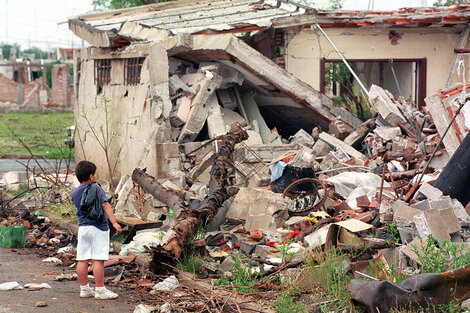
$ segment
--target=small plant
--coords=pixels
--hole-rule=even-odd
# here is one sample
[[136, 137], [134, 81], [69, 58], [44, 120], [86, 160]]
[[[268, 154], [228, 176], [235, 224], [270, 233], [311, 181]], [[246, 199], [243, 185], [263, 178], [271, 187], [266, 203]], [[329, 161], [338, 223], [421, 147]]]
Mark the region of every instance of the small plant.
[[[217, 280], [216, 285], [232, 285], [240, 292], [245, 293], [249, 293], [257, 290], [252, 286], [261, 280], [262, 273], [257, 271], [248, 261], [247, 264], [242, 264], [241, 256], [239, 253], [236, 258], [233, 266], [231, 271], [232, 275], [229, 277], [224, 276]], [[241, 287], [247, 287], [245, 288], [239, 288]]]
[[181, 269], [185, 271], [190, 272], [197, 275], [200, 266], [202, 262], [202, 258], [194, 246], [194, 242], [198, 240], [203, 239], [205, 234], [205, 230], [201, 225], [190, 237], [186, 243], [185, 247], [182, 253], [181, 257], [177, 266]]
[[288, 240], [283, 244], [281, 245], [277, 245], [276, 248], [277, 249], [281, 252], [282, 256], [282, 260], [283, 262], [294, 257], [296, 253], [294, 252], [289, 252], [291, 244], [294, 243], [295, 240], [292, 238]]
[[392, 240], [386, 242], [392, 246], [396, 246], [396, 244], [400, 242], [401, 238], [400, 237], [399, 232], [395, 224], [393, 223], [389, 223], [391, 224], [386, 225], [386, 232], [390, 235], [391, 239]]
[[301, 294], [301, 290], [297, 288], [293, 287], [288, 290], [288, 291], [277, 294], [277, 298], [274, 309], [279, 313], [304, 313], [308, 312], [306, 308], [299, 302], [298, 303], [298, 298]]
[[436, 238], [430, 235], [426, 240], [419, 239], [421, 244], [419, 249], [417, 245], [413, 245], [414, 252], [417, 254], [419, 262], [421, 263], [421, 269], [423, 273], [442, 273], [448, 270], [452, 270], [465, 265], [470, 264], [470, 249], [463, 243], [461, 244], [453, 243], [448, 240], [444, 240], [440, 245]]
[[310, 272], [316, 283], [317, 287], [323, 290], [326, 299], [337, 299], [337, 301], [329, 302], [330, 301], [323, 302], [317, 298], [321, 312], [340, 312], [345, 310], [353, 312], [354, 308], [350, 303], [351, 296], [346, 290], [345, 288], [354, 277], [348, 272], [348, 268], [343, 264], [345, 256], [336, 252], [334, 248], [329, 248], [323, 252], [320, 250], [314, 251], [310, 257], [311, 259], [309, 263]]
[[[83, 105], [80, 117], [84, 119], [87, 127], [84, 131], [86, 133], [83, 135], [85, 138], [87, 131], [95, 141], [96, 140], [104, 154], [110, 180], [115, 176], [116, 169], [123, 146], [121, 145], [118, 149], [117, 153], [112, 153], [111, 149], [115, 144], [115, 140], [116, 134], [110, 130], [111, 126], [111, 99], [103, 96], [101, 106], [103, 115], [101, 113], [93, 119]], [[78, 130], [77, 135], [83, 150], [83, 143], [84, 139], [80, 137], [80, 133]], [[111, 183], [111, 189], [115, 188]], [[111, 190], [113, 194], [114, 190]]]

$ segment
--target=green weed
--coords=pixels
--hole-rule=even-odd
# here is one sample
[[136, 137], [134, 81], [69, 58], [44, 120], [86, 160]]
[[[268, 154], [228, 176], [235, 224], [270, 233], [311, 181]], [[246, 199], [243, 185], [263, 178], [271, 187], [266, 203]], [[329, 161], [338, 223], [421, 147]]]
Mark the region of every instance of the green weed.
[[190, 272], [194, 274], [197, 274], [200, 266], [202, 262], [202, 258], [194, 246], [194, 242], [198, 240], [203, 239], [206, 231], [201, 225], [195, 232], [191, 234], [190, 238], [187, 240], [186, 244], [179, 261], [177, 267], [187, 272]]
[[421, 271], [424, 273], [442, 273], [448, 270], [452, 270], [465, 265], [470, 264], [470, 249], [463, 243], [461, 244], [453, 243], [448, 240], [444, 241], [440, 244], [435, 237], [429, 235], [425, 241], [420, 238], [421, 247], [413, 245], [414, 252], [417, 254], [419, 262], [421, 263]]
[[[354, 312], [359, 309], [354, 307], [350, 304], [351, 295], [346, 291], [345, 287], [350, 283], [353, 278], [353, 276], [343, 264], [345, 256], [336, 252], [334, 248], [330, 248], [323, 252], [320, 250], [313, 252], [309, 263], [310, 273], [316, 284], [324, 293], [326, 299], [335, 299], [336, 301], [327, 302], [319, 306], [321, 312], [340, 312], [343, 310]], [[321, 299], [317, 299], [317, 303], [322, 303]]]
[[308, 312], [306, 308], [297, 300], [301, 294], [301, 290], [297, 288], [291, 287], [288, 291], [277, 294], [277, 299], [274, 308], [276, 312], [281, 313], [304, 313]]
[[231, 270], [231, 277], [224, 276], [220, 278], [216, 281], [216, 285], [233, 285], [239, 292], [248, 293], [256, 291], [256, 288], [236, 288], [237, 287], [250, 287], [260, 281], [263, 273], [258, 273], [252, 265], [248, 262], [244, 265], [241, 259], [241, 255], [240, 253], [235, 257], [235, 262]]

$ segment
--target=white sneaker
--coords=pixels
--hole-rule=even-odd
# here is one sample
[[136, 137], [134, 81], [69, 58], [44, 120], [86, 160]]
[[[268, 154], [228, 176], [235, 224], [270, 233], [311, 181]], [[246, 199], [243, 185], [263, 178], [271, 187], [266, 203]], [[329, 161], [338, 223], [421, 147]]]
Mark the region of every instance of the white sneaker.
[[104, 299], [102, 300], [110, 299], [114, 299], [118, 297], [118, 294], [111, 291], [107, 289], [104, 289], [104, 291], [97, 291], [94, 293], [95, 299]]
[[91, 288], [86, 288], [88, 289], [84, 289], [80, 291], [80, 298], [87, 298], [95, 296], [95, 293], [93, 289]]

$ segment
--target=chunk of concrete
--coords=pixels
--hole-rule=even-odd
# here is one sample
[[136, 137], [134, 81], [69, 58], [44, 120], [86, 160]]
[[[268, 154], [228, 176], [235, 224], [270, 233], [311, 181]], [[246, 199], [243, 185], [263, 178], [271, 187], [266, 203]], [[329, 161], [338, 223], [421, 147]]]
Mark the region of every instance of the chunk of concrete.
[[406, 122], [404, 117], [398, 108], [398, 104], [394, 100], [384, 89], [376, 85], [372, 85], [369, 92], [369, 100], [373, 107], [380, 115], [386, 122], [393, 126], [396, 126], [400, 123], [404, 123]]
[[195, 95], [196, 91], [192, 88], [187, 86], [177, 75], [174, 75], [169, 78], [169, 87], [170, 95], [175, 95], [180, 91], [185, 95]]
[[313, 139], [311, 135], [308, 134], [305, 130], [301, 129], [293, 136], [292, 136], [288, 139], [291, 144], [297, 144], [306, 146], [311, 148], [315, 144], [315, 140]]
[[424, 199], [426, 200], [423, 200], [413, 204], [411, 204], [411, 207], [418, 209], [422, 211], [426, 211], [430, 209], [431, 209], [430, 203], [428, 199]]
[[414, 216], [413, 219], [417, 229], [420, 237], [425, 238], [431, 235], [437, 239], [441, 243], [445, 240], [450, 240], [451, 238], [447, 229], [446, 224], [442, 218], [439, 210], [433, 209], [421, 213]]
[[317, 157], [323, 157], [329, 154], [332, 149], [330, 145], [324, 141], [322, 140], [317, 140], [312, 148], [314, 152]]
[[405, 204], [401, 204], [394, 213], [394, 222], [397, 226], [401, 227], [412, 226], [414, 225], [414, 217], [417, 215], [422, 213], [423, 212], [419, 210]]
[[344, 140], [348, 135], [348, 131], [343, 121], [339, 120], [335, 120], [329, 123], [329, 129], [328, 133], [335, 136], [337, 138], [341, 140]]
[[454, 208], [449, 207], [444, 209], [439, 209], [439, 211], [440, 215], [446, 226], [448, 232], [451, 234], [461, 231], [461, 225], [453, 209]]
[[434, 187], [425, 181], [420, 188], [417, 191], [413, 199], [420, 200], [428, 199], [432, 201], [434, 200], [438, 200], [443, 195], [442, 191]]
[[220, 84], [221, 78], [218, 76], [209, 76], [199, 83], [200, 84], [200, 88], [198, 92], [191, 102], [191, 109], [186, 123], [182, 129], [179, 137], [177, 142], [184, 142], [193, 141], [197, 136], [203, 127], [205, 123], [208, 116], [207, 102]]
[[470, 224], [470, 216], [467, 212], [464, 206], [456, 199], [452, 199], [453, 207], [455, 213], [461, 225], [466, 225]]
[[382, 126], [375, 129], [374, 128], [374, 133], [379, 137], [385, 141], [391, 141], [395, 139], [397, 137], [401, 135], [401, 129], [398, 127], [392, 127]]
[[319, 135], [319, 139], [323, 141], [329, 145], [334, 148], [338, 147], [352, 157], [353, 157], [357, 160], [366, 161], [368, 158], [363, 154], [352, 147], [350, 145], [346, 144], [342, 141], [324, 132]]
[[234, 84], [242, 85], [244, 81], [244, 75], [235, 69], [225, 65], [221, 63], [209, 62], [201, 62], [199, 66], [199, 71], [203, 72], [208, 71], [213, 72], [222, 77], [221, 88], [227, 88]]
[[212, 94], [209, 100], [207, 105], [208, 111], [207, 124], [209, 137], [212, 139], [216, 138], [217, 136], [225, 134], [227, 131], [226, 125], [225, 125], [220, 105], [219, 105], [216, 94]]
[[[431, 116], [441, 138], [446, 131], [452, 119], [446, 109], [442, 101], [441, 94], [437, 93], [425, 98], [426, 106]], [[443, 143], [450, 157], [453, 155], [460, 145], [460, 142], [455, 131], [454, 127], [451, 127], [444, 138]]]
[[234, 222], [245, 221], [245, 228], [250, 229], [270, 229], [274, 230], [279, 227], [283, 226], [288, 217], [288, 213], [287, 208], [290, 201], [281, 195], [267, 190], [248, 188], [240, 188], [240, 190], [237, 194], [227, 213], [226, 218]]
[[161, 178], [168, 178], [172, 176], [173, 172], [181, 170], [181, 162], [179, 154], [179, 148], [177, 143], [162, 143], [156, 145], [156, 165], [157, 163], [156, 170], [157, 170], [156, 177]]
[[365, 137], [368, 133], [369, 132], [369, 128], [367, 125], [363, 125], [358, 128], [350, 133], [344, 140], [344, 143], [354, 147], [360, 144]]

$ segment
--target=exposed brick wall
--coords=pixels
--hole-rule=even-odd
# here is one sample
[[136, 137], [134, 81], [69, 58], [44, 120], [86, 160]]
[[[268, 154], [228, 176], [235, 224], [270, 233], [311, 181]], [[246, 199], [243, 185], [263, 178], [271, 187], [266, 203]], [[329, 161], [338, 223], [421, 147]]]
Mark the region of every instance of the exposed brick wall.
[[17, 103], [18, 99], [18, 83], [12, 80], [1, 74], [0, 75], [0, 102], [11, 103]]
[[69, 70], [67, 65], [54, 65], [52, 69], [52, 104], [62, 106], [66, 106], [70, 104], [70, 100], [68, 93], [68, 78]]

